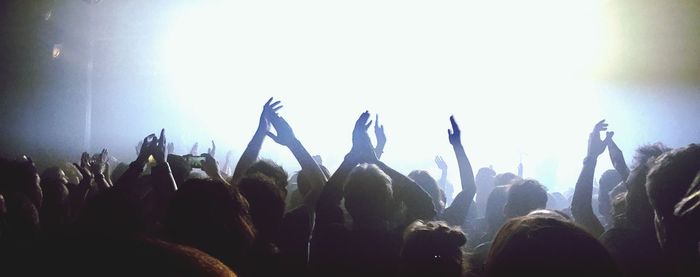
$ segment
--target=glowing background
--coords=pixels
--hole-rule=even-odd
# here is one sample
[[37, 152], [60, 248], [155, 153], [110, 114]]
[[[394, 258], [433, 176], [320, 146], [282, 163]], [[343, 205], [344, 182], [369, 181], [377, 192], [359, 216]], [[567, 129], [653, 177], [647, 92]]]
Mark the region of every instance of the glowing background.
[[[69, 0], [56, 2], [48, 25], [63, 32], [63, 41], [53, 41], [46, 45], [62, 44], [60, 56], [38, 66], [45, 75], [29, 74], [30, 92], [20, 91], [0, 102], [2, 110], [3, 153], [31, 153], [41, 147], [48, 155], [78, 158], [81, 151], [98, 152], [103, 146], [125, 163], [134, 158], [134, 145], [146, 135], [165, 127], [178, 153], [186, 153], [194, 142], [200, 142], [200, 153], [205, 151], [211, 138], [217, 142], [220, 161], [229, 149], [239, 156], [255, 129], [262, 103], [273, 95], [286, 105], [281, 112], [311, 153], [323, 155], [325, 165], [333, 171], [350, 147], [350, 134], [355, 118], [364, 110], [379, 114], [389, 136], [383, 159], [399, 170], [428, 169], [437, 177], [434, 155], [443, 155], [450, 166], [450, 180], [458, 185], [457, 165], [446, 137], [449, 115], [454, 114], [463, 129], [463, 141], [475, 169], [492, 164], [498, 172], [515, 171], [521, 155], [527, 177], [535, 177], [554, 190], [565, 190], [574, 184], [585, 154], [587, 134], [598, 119], [607, 119], [629, 161], [636, 145], [659, 141], [675, 147], [699, 141], [700, 96], [697, 79], [700, 74], [700, 40], [696, 39], [700, 21], [700, 9], [694, 1], [549, 0], [455, 1], [265, 1], [105, 0], [95, 5]], [[89, 149], [83, 148], [85, 68], [89, 39], [95, 39], [92, 136]], [[299, 168], [289, 151], [267, 140], [261, 155], [280, 161], [289, 172]], [[605, 153], [599, 161], [597, 174], [610, 167]], [[15, 88], [7, 79], [0, 78], [0, 88]], [[28, 52], [20, 43], [15, 54]], [[8, 148], [8, 137], [17, 142]]]
[[[184, 5], [171, 11], [168, 29], [163, 39], [162, 61], [170, 88], [191, 126], [197, 126], [197, 139], [205, 142], [209, 136], [224, 144], [242, 146], [246, 143], [256, 123], [255, 116], [267, 97], [276, 96], [286, 104], [282, 113], [293, 125], [298, 135], [313, 153], [320, 153], [333, 169], [349, 148], [349, 136], [354, 118], [366, 109], [379, 114], [389, 136], [385, 159], [403, 169], [436, 169], [431, 160], [437, 153], [456, 163], [446, 138], [449, 114], [456, 115], [464, 130], [463, 139], [475, 167], [493, 165], [498, 171], [514, 171], [522, 153], [527, 175], [534, 176], [534, 169], [547, 159], [578, 165], [584, 154], [586, 133], [602, 115], [596, 105], [598, 94], [590, 81], [602, 70], [615, 45], [610, 35], [612, 28], [606, 21], [602, 1], [449, 1], [440, 3], [421, 1], [357, 1], [342, 3], [323, 1], [281, 1], [245, 2], [211, 1], [206, 4]], [[285, 166], [297, 167], [285, 151], [269, 144], [264, 153], [284, 161]], [[578, 147], [562, 152], [563, 142], [579, 142]], [[572, 174], [562, 167], [558, 173], [570, 183]], [[458, 177], [455, 169], [451, 177]]]

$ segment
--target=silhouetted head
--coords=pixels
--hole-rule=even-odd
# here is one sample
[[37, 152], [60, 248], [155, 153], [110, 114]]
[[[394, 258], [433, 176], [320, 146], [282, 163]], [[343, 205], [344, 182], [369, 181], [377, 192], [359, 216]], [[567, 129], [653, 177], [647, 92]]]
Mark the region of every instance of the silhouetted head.
[[509, 184], [504, 186], [496, 186], [490, 194], [486, 203], [485, 216], [488, 225], [489, 231], [492, 234], [496, 232], [505, 221], [504, 208], [508, 199], [508, 194]]
[[65, 174], [63, 170], [58, 167], [52, 167], [45, 170], [42, 174], [40, 185], [41, 186], [43, 202], [42, 206], [45, 204], [53, 205], [67, 202], [69, 193], [67, 187], [68, 181]]
[[42, 173], [41, 186], [43, 197], [43, 202], [40, 211], [42, 226], [46, 229], [52, 229], [61, 227], [68, 220], [70, 204], [69, 199], [69, 191], [66, 185], [68, 182], [64, 173], [59, 167], [53, 167], [46, 170]]
[[309, 176], [308, 172], [302, 169], [303, 170], [300, 170], [296, 176], [297, 187], [299, 191], [300, 194], [304, 196], [309, 192], [311, 188], [310, 183]]
[[616, 170], [612, 169], [608, 170], [606, 170], [601, 176], [599, 180], [599, 186], [602, 188], [608, 188], [607, 191], [609, 191], [621, 182], [623, 181], [621, 176]]
[[651, 207], [645, 186], [647, 174], [650, 169], [653, 162], [657, 157], [670, 150], [669, 148], [659, 143], [650, 145], [642, 146], [636, 150], [635, 165], [625, 183], [628, 190], [626, 197], [626, 213], [625, 217], [629, 222], [629, 226], [637, 229], [646, 235], [655, 235], [654, 218], [654, 213]]
[[609, 192], [613, 190], [622, 180], [621, 176], [616, 170], [612, 169], [604, 172], [601, 176], [599, 180], [598, 205], [598, 212], [602, 215], [609, 221], [611, 216], [611, 212], [612, 206], [610, 205], [611, 201], [609, 194]]
[[700, 145], [696, 144], [690, 144], [690, 145], [670, 151], [660, 156], [652, 165], [647, 177], [646, 187], [651, 206], [654, 210], [655, 214], [655, 225], [659, 242], [662, 247], [666, 248], [669, 243], [680, 243], [692, 245], [695, 244], [695, 250], [697, 250], [697, 241], [693, 241], [688, 231], [691, 229], [674, 215], [674, 211], [676, 204], [682, 200], [692, 184], [694, 179], [700, 171]]
[[545, 209], [547, 202], [547, 193], [544, 187], [538, 181], [530, 179], [525, 179], [517, 182], [511, 185], [508, 191], [508, 199], [504, 208], [504, 211], [506, 218], [511, 218], [526, 215], [530, 212], [539, 209]]
[[475, 177], [475, 181], [478, 187], [493, 187], [495, 182], [496, 173], [493, 169], [486, 167], [479, 169]]
[[344, 188], [345, 208], [351, 216], [355, 227], [363, 225], [375, 225], [386, 223], [391, 212], [391, 203], [393, 199], [393, 193], [391, 185], [391, 178], [387, 175], [378, 167], [372, 164], [360, 164], [351, 171], [348, 177]]
[[40, 179], [36, 168], [34, 164], [31, 160], [24, 159], [16, 161], [0, 160], [0, 193], [4, 194], [8, 197], [13, 194], [18, 192], [24, 194], [32, 203], [37, 208], [41, 207], [43, 196], [40, 185]]
[[94, 235], [122, 236], [143, 233], [147, 228], [147, 216], [143, 210], [144, 201], [125, 191], [117, 188], [115, 189], [110, 189], [94, 195], [87, 200], [85, 206], [81, 211], [77, 223], [81, 232], [87, 234]]
[[437, 182], [427, 171], [423, 170], [413, 170], [408, 176], [425, 191], [429, 194], [436, 209], [440, 212], [445, 209], [445, 204], [442, 200], [440, 187], [439, 189]]
[[611, 201], [611, 217], [612, 223], [614, 227], [623, 227], [630, 222], [626, 219], [626, 210], [627, 212], [626, 203], [626, 196], [627, 192], [623, 192], [615, 196]]
[[250, 206], [250, 214], [257, 232], [258, 239], [267, 243], [273, 242], [277, 237], [284, 216], [285, 208], [285, 195], [276, 184], [273, 179], [260, 173], [246, 176], [239, 182], [239, 190], [248, 202]]
[[510, 184], [517, 180], [518, 180], [522, 179], [514, 173], [506, 172], [507, 173], [502, 173], [495, 175], [494, 180], [494, 185], [497, 186], [509, 185]]
[[85, 239], [74, 239], [67, 242], [63, 242], [55, 247], [46, 249], [44, 256], [47, 260], [42, 262], [43, 266], [35, 268], [36, 275], [77, 276], [189, 276], [232, 277], [237, 276], [227, 266], [215, 258], [197, 249], [185, 246], [147, 238], [113, 238], [92, 237]]
[[273, 180], [275, 185], [283, 191], [286, 197], [286, 189], [287, 183], [289, 178], [287, 173], [281, 166], [277, 164], [273, 161], [265, 159], [262, 159], [257, 161], [246, 171], [245, 176], [252, 176], [258, 173], [267, 176]]
[[539, 209], [533, 211], [527, 214], [529, 215], [526, 216], [545, 217], [549, 217], [565, 221], [567, 221], [571, 222], [572, 220], [570, 216], [563, 212], [558, 210], [543, 209]]
[[539, 277], [550, 276], [616, 276], [617, 272], [613, 261], [606, 249], [599, 243], [597, 239], [576, 225], [555, 215], [550, 214], [545, 216], [533, 215], [514, 218], [505, 223], [498, 232], [490, 249], [486, 263], [487, 276], [535, 276]]
[[450, 227], [445, 222], [429, 222], [417, 221], [407, 227], [404, 234], [404, 238], [403, 247], [401, 253], [401, 276], [461, 276], [463, 265], [463, 255], [461, 248], [467, 241], [464, 233], [459, 229]]
[[230, 265], [240, 265], [241, 259], [252, 245], [255, 238], [255, 231], [248, 210], [248, 204], [245, 198], [229, 185], [223, 182], [209, 179], [189, 179], [178, 190], [173, 198], [164, 223], [168, 234], [176, 242], [195, 247], [206, 252]]

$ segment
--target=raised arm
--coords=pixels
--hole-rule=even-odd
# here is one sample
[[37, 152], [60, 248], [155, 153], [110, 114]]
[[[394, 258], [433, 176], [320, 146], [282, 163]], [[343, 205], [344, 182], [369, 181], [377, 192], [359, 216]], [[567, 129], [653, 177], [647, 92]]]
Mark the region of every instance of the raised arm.
[[151, 152], [157, 164], [152, 168], [151, 173], [154, 183], [154, 189], [164, 197], [168, 198], [172, 196], [177, 189], [177, 186], [172, 175], [171, 170], [167, 161], [167, 143], [164, 129], [162, 129], [159, 137], [155, 144], [152, 144], [152, 148]]
[[384, 126], [379, 124], [379, 123], [378, 113], [375, 118], [374, 126], [374, 130], [377, 142], [377, 146], [374, 149], [377, 159], [381, 159], [381, 157], [384, 152], [384, 148], [387, 140], [384, 129]]
[[261, 113], [258, 127], [247, 147], [242, 154], [235, 168], [232, 179], [231, 184], [235, 186], [243, 177], [245, 173], [256, 161], [262, 146], [263, 141], [270, 129], [270, 124], [267, 118], [267, 114], [273, 113], [282, 108], [279, 101], [272, 103], [273, 98], [270, 98], [265, 104]]
[[99, 190], [105, 190], [112, 186], [109, 174], [108, 165], [108, 153], [106, 149], [103, 149], [101, 153], [94, 156], [89, 162], [89, 168], [93, 176]]
[[327, 180], [319, 165], [315, 161], [295, 135], [291, 127], [286, 120], [274, 112], [267, 114], [269, 120], [274, 127], [277, 133], [276, 135], [269, 132], [267, 133], [273, 140], [281, 145], [286, 146], [292, 153], [300, 165], [305, 175], [308, 179], [310, 188], [304, 199], [304, 204], [311, 208], [315, 208], [322, 189]]
[[436, 164], [441, 171], [441, 175], [439, 181], [438, 179], [438, 184], [441, 189], [447, 194], [448, 193], [447, 188], [447, 180], [448, 166], [447, 164], [441, 156], [436, 156], [435, 161]]
[[448, 136], [450, 144], [452, 145], [457, 159], [460, 175], [462, 190], [455, 198], [451, 205], [446, 209], [443, 215], [449, 224], [456, 225], [461, 225], [465, 218], [476, 193], [476, 185], [472, 168], [461, 141], [461, 131], [453, 116], [451, 116], [450, 121], [452, 126], [452, 130], [448, 130]]
[[343, 186], [352, 169], [359, 164], [362, 159], [359, 155], [363, 152], [360, 149], [362, 145], [367, 143], [363, 141], [362, 133], [366, 131], [370, 125], [366, 123], [370, 113], [364, 112], [358, 119], [355, 124], [352, 137], [353, 147], [345, 157], [342, 163], [329, 179], [327, 183], [323, 188], [316, 207], [316, 220], [317, 226], [322, 226], [333, 223], [343, 224], [343, 213], [340, 207], [343, 196]]
[[369, 113], [365, 112], [359, 118], [353, 133], [353, 148], [352, 152], [357, 153], [357, 155], [363, 162], [375, 164], [391, 178], [392, 182], [392, 188], [394, 192], [394, 198], [399, 201], [405, 203], [407, 218], [411, 221], [418, 219], [428, 220], [433, 218], [436, 213], [435, 208], [429, 195], [412, 180], [406, 176], [400, 173], [379, 160], [376, 154], [375, 148], [372, 145], [367, 130], [372, 123], [369, 119]]
[[625, 161], [624, 156], [621, 150], [617, 145], [612, 138], [613, 138], [614, 132], [607, 132], [604, 142], [607, 146], [611, 161], [615, 169], [621, 176], [623, 181], [629, 177], [630, 171]]
[[581, 225], [593, 235], [598, 237], [605, 231], [603, 226], [593, 212], [592, 203], [593, 185], [595, 169], [597, 163], [597, 159], [605, 149], [606, 145], [600, 138], [600, 132], [607, 130], [608, 123], [602, 120], [595, 125], [593, 132], [589, 136], [587, 156], [584, 160], [582, 169], [577, 181], [571, 205], [571, 211], [575, 221]]
[[151, 153], [152, 145], [156, 143], [157, 138], [154, 134], [150, 134], [144, 138], [142, 142], [139, 144], [140, 148], [138, 151], [138, 155], [135, 161], [130, 164], [128, 168], [120, 177], [117, 181], [116, 184], [117, 187], [126, 187], [135, 185], [139, 177], [142, 173], [146, 164]]

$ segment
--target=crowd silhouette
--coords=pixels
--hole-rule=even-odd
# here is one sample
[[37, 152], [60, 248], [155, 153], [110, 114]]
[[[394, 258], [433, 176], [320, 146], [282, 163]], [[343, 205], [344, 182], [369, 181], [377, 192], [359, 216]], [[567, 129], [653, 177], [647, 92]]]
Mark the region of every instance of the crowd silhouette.
[[[700, 276], [700, 144], [671, 149], [660, 143], [640, 146], [629, 168], [604, 119], [592, 129], [578, 179], [572, 180], [573, 194], [550, 193], [538, 180], [523, 178], [521, 164], [516, 173], [495, 171], [487, 167], [475, 171], [468, 157], [468, 148], [462, 142], [462, 133], [454, 116], [446, 138], [455, 153], [460, 184], [454, 187], [447, 180], [449, 165], [439, 156], [434, 160], [442, 175], [437, 179], [422, 169], [403, 174], [381, 160], [388, 139], [377, 115], [372, 121], [369, 111], [361, 114], [350, 131], [353, 146], [333, 173], [323, 166], [321, 156], [313, 156], [295, 134], [291, 124], [280, 115], [281, 103], [270, 98], [264, 105], [251, 140], [234, 166], [230, 152], [222, 165], [216, 159], [215, 142], [204, 155], [198, 152], [196, 144], [188, 154], [174, 154], [174, 145], [167, 140], [165, 130], [146, 136], [136, 148], [137, 158], [129, 164], [116, 162], [106, 149], [95, 155], [83, 152], [79, 161], [38, 169], [31, 157], [0, 160], [0, 276], [461, 276]], [[289, 149], [302, 169], [291, 176], [279, 165], [258, 155], [266, 138]], [[597, 182], [594, 177], [598, 160], [607, 148], [614, 170], [605, 171]], [[372, 126], [378, 145], [373, 145], [369, 135]], [[192, 168], [200, 168], [207, 176], [194, 175]]]

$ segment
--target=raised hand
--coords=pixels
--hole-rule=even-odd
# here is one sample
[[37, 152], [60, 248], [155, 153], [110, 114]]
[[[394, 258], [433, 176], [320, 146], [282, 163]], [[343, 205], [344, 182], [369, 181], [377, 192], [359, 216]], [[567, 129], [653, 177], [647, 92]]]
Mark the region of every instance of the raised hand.
[[378, 160], [374, 151], [371, 141], [367, 132], [372, 123], [369, 119], [369, 111], [364, 111], [366, 112], [362, 113], [356, 122], [354, 127], [352, 140], [353, 142], [353, 146], [351, 152], [352, 153], [359, 157], [365, 162], [372, 163], [376, 163]]
[[450, 116], [450, 120], [452, 128], [452, 130], [448, 129], [448, 136], [450, 144], [454, 146], [461, 146], [461, 132], [458, 125], [455, 120], [454, 116]]
[[152, 149], [151, 147], [152, 154], [157, 163], [162, 163], [167, 162], [167, 143], [164, 128], [160, 131], [160, 135], [155, 143], [152, 143]]
[[273, 98], [270, 98], [264, 105], [260, 116], [258, 128], [257, 129], [248, 145], [241, 155], [240, 159], [236, 165], [232, 178], [232, 184], [236, 185], [243, 177], [245, 172], [254, 164], [257, 159], [264, 140], [270, 130], [270, 123], [267, 116], [276, 112], [282, 108], [279, 101], [273, 102]]
[[387, 139], [385, 134], [384, 127], [383, 125], [380, 125], [378, 115], [379, 114], [375, 115], [374, 130], [377, 141], [377, 148], [382, 150], [386, 143]]
[[175, 150], [174, 143], [171, 142], [167, 144], [167, 152], [170, 154], [175, 153]]
[[193, 156], [197, 156], [199, 155], [198, 152], [199, 152], [198, 149], [198, 142], [195, 142], [191, 148], [190, 152], [188, 153]]
[[[600, 132], [607, 130], [608, 125], [604, 120], [600, 120], [595, 126], [589, 137], [588, 150], [588, 157], [596, 158], [603, 153], [607, 145], [601, 140], [600, 136]], [[606, 138], [606, 141], [609, 137], [611, 140], [613, 132], [609, 132]]]
[[224, 179], [221, 175], [219, 165], [215, 158], [209, 154], [202, 154], [205, 158], [204, 162], [202, 164], [202, 169], [210, 178], [218, 180], [224, 180]]
[[209, 150], [207, 152], [211, 157], [215, 157], [216, 150], [216, 146], [213, 140], [211, 141], [212, 143], [212, 147], [207, 149]]
[[377, 114], [375, 117], [375, 122], [374, 130], [377, 143], [376, 148], [375, 146], [374, 151], [378, 159], [381, 157], [384, 151], [384, 148], [386, 144], [386, 136], [384, 130], [384, 126], [379, 124], [379, 119]]
[[137, 156], [139, 156], [141, 152], [143, 149], [143, 147], [145, 140], [143, 141], [139, 141], [135, 147], [135, 151]]
[[282, 108], [281, 101], [277, 101], [273, 102], [272, 96], [265, 104], [261, 113], [258, 128], [256, 132], [262, 135], [266, 135], [270, 130], [270, 122], [269, 120], [271, 115], [276, 113], [280, 109]]
[[446, 171], [448, 168], [448, 166], [442, 157], [438, 155], [438, 156], [435, 157], [435, 162], [439, 169], [441, 169], [441, 171]]
[[87, 152], [83, 152], [81, 156], [80, 163], [73, 163], [74, 167], [79, 171], [82, 176], [82, 178], [79, 184], [80, 188], [89, 189], [92, 185], [93, 175], [90, 170], [90, 156]]
[[629, 175], [629, 168], [628, 168], [622, 151], [613, 140], [614, 132], [611, 131], [606, 133], [606, 136], [603, 142], [607, 146], [610, 158], [613, 166], [616, 170], [622, 177], [625, 181]]
[[89, 164], [89, 168], [91, 172], [94, 176], [100, 175], [104, 175], [107, 167], [107, 163], [109, 156], [107, 149], [103, 149], [100, 154], [96, 155], [93, 156]]
[[156, 142], [157, 138], [155, 134], [151, 134], [147, 136], [146, 136], [140, 144], [140, 147], [139, 154], [136, 161], [137, 162], [143, 165], [147, 162], [148, 158], [152, 153], [151, 152], [153, 147], [152, 145]]
[[288, 146], [295, 142], [296, 138], [294, 133], [291, 127], [285, 119], [275, 113], [270, 113], [268, 117], [274, 128], [277, 133], [276, 135], [270, 132], [267, 133], [269, 137], [273, 139], [276, 142], [281, 145]]

